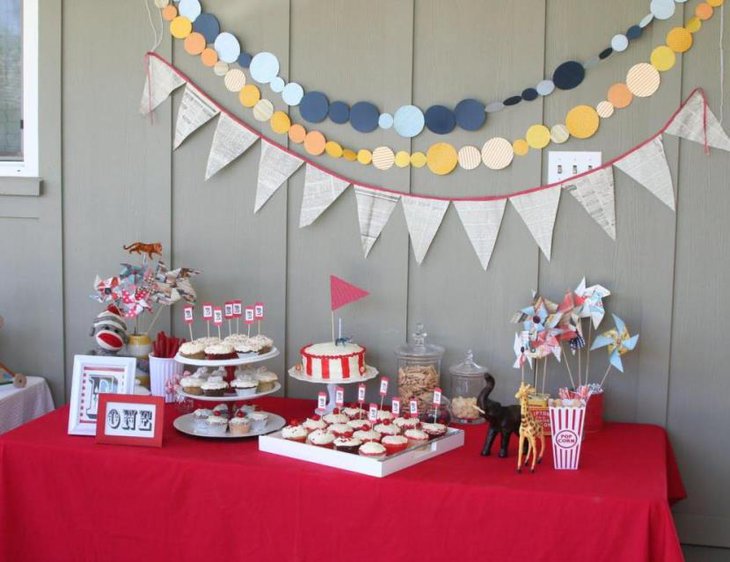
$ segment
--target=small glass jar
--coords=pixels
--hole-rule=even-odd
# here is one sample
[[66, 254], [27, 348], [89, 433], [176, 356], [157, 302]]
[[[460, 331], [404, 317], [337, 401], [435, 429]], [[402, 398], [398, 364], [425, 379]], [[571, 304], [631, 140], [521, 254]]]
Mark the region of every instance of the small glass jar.
[[412, 343], [399, 346], [395, 351], [398, 361], [398, 391], [403, 407], [407, 410], [410, 399], [415, 398], [418, 402], [419, 413], [431, 406], [434, 388], [439, 388], [441, 360], [445, 351], [445, 347], [425, 342], [427, 334], [424, 330], [424, 325], [419, 323], [412, 337]]
[[474, 362], [472, 350], [468, 350], [464, 361], [450, 367], [451, 379], [451, 411], [454, 423], [469, 424], [476, 424], [485, 422], [476, 408], [478, 396], [486, 384], [484, 377], [488, 370]]

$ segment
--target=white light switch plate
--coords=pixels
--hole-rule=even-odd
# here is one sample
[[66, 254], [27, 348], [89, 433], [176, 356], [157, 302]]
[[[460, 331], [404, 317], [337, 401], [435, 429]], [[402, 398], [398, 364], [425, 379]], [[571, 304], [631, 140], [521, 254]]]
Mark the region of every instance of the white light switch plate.
[[564, 151], [549, 151], [548, 166], [548, 183], [558, 183], [571, 177], [591, 170], [601, 166], [602, 152], [592, 152], [582, 151], [578, 152]]

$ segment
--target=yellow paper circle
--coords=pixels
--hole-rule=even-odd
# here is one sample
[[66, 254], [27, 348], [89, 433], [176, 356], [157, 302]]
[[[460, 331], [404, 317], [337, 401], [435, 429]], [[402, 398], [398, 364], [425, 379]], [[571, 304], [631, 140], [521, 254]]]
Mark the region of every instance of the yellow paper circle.
[[427, 160], [426, 155], [422, 152], [416, 152], [411, 155], [411, 165], [416, 168], [421, 168], [426, 164]]
[[393, 151], [389, 147], [383, 146], [375, 148], [372, 154], [372, 161], [373, 165], [376, 169], [383, 170], [389, 169], [393, 166], [395, 158]]
[[581, 139], [585, 139], [593, 136], [598, 129], [600, 121], [599, 117], [595, 109], [586, 105], [580, 105], [571, 109], [566, 116], [566, 125], [568, 130], [572, 136]]
[[666, 46], [662, 45], [657, 47], [652, 51], [650, 59], [652, 65], [658, 70], [663, 72], [671, 69], [674, 65], [676, 61], [676, 56], [673, 50]]
[[363, 165], [367, 165], [371, 163], [372, 159], [372, 154], [369, 150], [365, 149], [360, 149], [357, 154], [357, 161]]
[[666, 41], [667, 46], [677, 53], [683, 53], [691, 48], [693, 41], [691, 33], [683, 27], [675, 27], [667, 34]]
[[477, 147], [468, 145], [460, 148], [458, 152], [458, 161], [461, 168], [467, 170], [471, 170], [477, 168], [481, 162], [481, 153]]
[[723, 5], [724, 0], [707, 0], [707, 2], [710, 6], [714, 7], [718, 7]]
[[310, 154], [317, 156], [322, 154], [325, 150], [326, 140], [323, 134], [318, 131], [311, 131], [305, 135], [304, 146], [306, 151]]
[[275, 111], [271, 118], [270, 125], [273, 131], [279, 134], [284, 134], [288, 132], [291, 126], [291, 121], [289, 117], [285, 112], [281, 111]]
[[200, 56], [202, 62], [204, 66], [209, 67], [213, 67], [218, 60], [218, 56], [216, 51], [212, 48], [207, 48], [203, 50]]
[[658, 71], [655, 67], [648, 63], [638, 63], [630, 68], [627, 74], [626, 85], [633, 95], [640, 97], [648, 97], [654, 94], [660, 86], [660, 76]]
[[241, 104], [246, 107], [254, 107], [260, 99], [260, 93], [259, 88], [252, 84], [248, 84], [242, 88], [240, 92], [239, 97]]
[[514, 151], [510, 142], [506, 139], [500, 137], [496, 137], [486, 141], [482, 148], [482, 160], [487, 167], [494, 170], [498, 170], [503, 169], [510, 165], [514, 156]]
[[306, 129], [302, 125], [298, 124], [294, 124], [289, 127], [288, 135], [291, 141], [297, 144], [301, 144], [305, 140], [306, 134]]
[[273, 115], [274, 109], [273, 105], [271, 101], [267, 99], [260, 99], [255, 105], [253, 109], [253, 115], [255, 119], [261, 122], [265, 122], [269, 120]]
[[348, 161], [354, 161], [357, 159], [357, 155], [353, 150], [349, 149], [344, 149], [343, 152], [343, 158]]
[[698, 17], [694, 16], [688, 20], [685, 27], [690, 33], [696, 33], [702, 28], [702, 21]]
[[528, 128], [525, 139], [528, 145], [532, 148], [537, 149], [541, 149], [547, 146], [550, 142], [550, 132], [548, 128], [541, 124], [536, 124]]
[[437, 143], [429, 147], [426, 155], [428, 167], [432, 173], [439, 175], [445, 175], [454, 170], [458, 162], [458, 155], [456, 149], [451, 145], [447, 143]]
[[213, 70], [214, 74], [218, 76], [225, 76], [229, 69], [229, 65], [224, 62], [220, 60], [214, 64]]
[[404, 168], [410, 165], [410, 159], [411, 161], [410, 154], [406, 151], [399, 151], [395, 156], [395, 165], [401, 168]]
[[695, 16], [699, 18], [700, 20], [705, 21], [711, 18], [713, 14], [713, 7], [708, 3], [701, 3], [696, 7], [695, 12]]
[[183, 39], [189, 35], [192, 31], [192, 25], [191, 21], [187, 18], [182, 16], [177, 16], [171, 21], [170, 26], [170, 31], [173, 36], [178, 39]]
[[[515, 155], [519, 156], [523, 156], [528, 154], [530, 146], [528, 142], [524, 139], [519, 139], [513, 142], [513, 150]], [[548, 132], [548, 138], [549, 136], [549, 130]]]
[[551, 139], [553, 143], [560, 144], [564, 143], [570, 138], [570, 134], [567, 128], [564, 124], [555, 124], [551, 129]]
[[336, 159], [342, 157], [343, 153], [343, 150], [340, 144], [334, 141], [328, 141], [325, 145], [325, 150], [328, 156]]
[[596, 107], [596, 111], [601, 118], [604, 119], [608, 118], [612, 116], [614, 112], [614, 107], [612, 103], [606, 100], [600, 102]]

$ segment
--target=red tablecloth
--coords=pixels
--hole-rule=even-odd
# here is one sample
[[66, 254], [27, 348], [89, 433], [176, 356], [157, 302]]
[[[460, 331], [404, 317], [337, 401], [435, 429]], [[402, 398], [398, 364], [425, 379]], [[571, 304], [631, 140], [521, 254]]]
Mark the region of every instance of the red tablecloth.
[[[588, 436], [583, 446], [580, 471], [553, 471], [550, 451], [535, 474], [515, 474], [515, 459], [484, 458], [479, 455], [486, 427], [468, 427], [464, 447], [382, 479], [369, 477], [259, 452], [256, 439], [223, 441], [192, 438], [174, 431], [175, 408], [169, 405], [162, 449], [95, 444], [94, 438], [66, 435], [68, 408], [59, 409], [0, 438], [0, 560], [10, 562], [221, 561], [440, 560], [557, 561], [681, 561], [682, 556], [669, 505], [685, 495], [665, 430], [657, 426], [609, 423], [603, 432]], [[312, 401], [270, 398], [259, 401], [261, 407], [288, 416], [302, 416], [311, 411]]]

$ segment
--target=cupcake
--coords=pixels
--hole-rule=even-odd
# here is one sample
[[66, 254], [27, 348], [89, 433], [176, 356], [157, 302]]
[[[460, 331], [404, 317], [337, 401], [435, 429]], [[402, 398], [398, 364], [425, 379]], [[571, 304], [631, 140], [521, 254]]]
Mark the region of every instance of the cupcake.
[[387, 410], [378, 410], [377, 415], [377, 420], [381, 421], [386, 420], [391, 420], [391, 422], [394, 418], [393, 414], [389, 411]]
[[249, 338], [245, 337], [244, 338], [236, 341], [233, 345], [235, 352], [239, 355], [248, 355], [254, 353], [254, 352], [249, 343]]
[[360, 419], [366, 416], [367, 412], [363, 409], [355, 406], [351, 406], [343, 408], [342, 413], [346, 415], [351, 420]]
[[257, 335], [249, 338], [247, 343], [251, 350], [251, 351], [255, 352], [260, 355], [267, 353], [271, 351], [273, 346], [273, 339], [261, 334]]
[[201, 385], [201, 389], [206, 396], [222, 396], [229, 385], [222, 378], [218, 376], [211, 376]]
[[248, 337], [244, 334], [233, 334], [228, 336], [223, 339], [223, 343], [229, 344], [235, 347], [239, 343], [247, 341]]
[[207, 430], [207, 426], [206, 421], [209, 416], [213, 415], [212, 410], [205, 408], [200, 408], [193, 411], [194, 428], [197, 430], [203, 431]]
[[231, 435], [245, 435], [249, 433], [251, 429], [251, 421], [249, 418], [241, 416], [242, 417], [235, 417], [228, 421], [228, 425]]
[[357, 454], [359, 448], [362, 444], [361, 440], [350, 437], [339, 437], [334, 440], [333, 444], [335, 450], [347, 453]]
[[326, 428], [331, 433], [336, 437], [352, 437], [354, 432], [353, 428], [346, 424], [333, 424]]
[[183, 357], [191, 359], [206, 359], [205, 350], [205, 345], [194, 341], [192, 342], [187, 342], [182, 344], [179, 349], [179, 354]]
[[200, 367], [196, 369], [196, 370], [193, 374], [194, 377], [197, 377], [204, 380], [208, 378], [211, 374], [211, 370], [207, 367]]
[[379, 424], [375, 425], [373, 429], [379, 433], [384, 436], [389, 435], [396, 435], [400, 434], [400, 429], [395, 425], [390, 422], [390, 420], [384, 420], [384, 422]]
[[205, 337], [194, 340], [194, 343], [198, 343], [203, 345], [205, 347], [216, 344], [221, 342], [220, 338], [214, 337]]
[[213, 414], [206, 419], [207, 431], [208, 435], [225, 435], [228, 424], [228, 420], [225, 417], [218, 415]]
[[253, 431], [259, 432], [264, 430], [269, 416], [267, 412], [252, 412], [247, 416], [251, 419]]
[[202, 395], [203, 393], [201, 386], [205, 381], [205, 379], [197, 376], [197, 375], [184, 376], [180, 381], [180, 384], [184, 392], [188, 394], [195, 395]]
[[292, 441], [303, 443], [307, 440], [308, 432], [302, 425], [288, 425], [282, 429], [282, 438]]
[[204, 348], [205, 354], [207, 359], [217, 361], [237, 358], [238, 356], [233, 347], [229, 344], [221, 342], [221, 343], [212, 344]]
[[222, 416], [226, 418], [226, 419], [229, 418], [229, 408], [227, 404], [221, 403], [213, 407], [213, 411], [214, 415], [217, 412]]
[[371, 430], [371, 425], [369, 421], [365, 419], [356, 419], [354, 420], [350, 420], [347, 424], [351, 427], [356, 431], [363, 430]]
[[400, 428], [402, 432], [409, 429], [420, 429], [420, 420], [416, 417], [399, 417], [393, 420], [393, 424]]
[[254, 381], [242, 379], [235, 379], [230, 383], [230, 387], [236, 391], [237, 395], [242, 397], [251, 396], [256, 394], [258, 383]]
[[422, 430], [428, 435], [430, 439], [434, 439], [442, 436], [446, 434], [447, 426], [443, 424], [439, 423], [422, 423]]
[[385, 448], [388, 455], [392, 455], [403, 451], [407, 449], [408, 445], [408, 439], [401, 435], [388, 435], [383, 437], [381, 443]]
[[258, 383], [257, 393], [266, 392], [273, 390], [278, 380], [278, 378], [276, 374], [265, 369], [257, 373], [255, 377]]
[[323, 419], [327, 424], [345, 424], [349, 422], [349, 418], [345, 415], [340, 413], [331, 413], [324, 416]]
[[327, 424], [318, 416], [314, 416], [314, 417], [306, 419], [302, 424], [305, 429], [309, 432], [317, 430], [323, 430], [327, 428]]
[[248, 366], [240, 365], [236, 367], [234, 373], [234, 377], [245, 380], [255, 380], [256, 370]]
[[417, 429], [410, 429], [405, 431], [404, 435], [408, 440], [408, 444], [412, 447], [421, 445], [428, 442], [429, 438], [428, 434], [421, 430]]
[[364, 443], [373, 442], [379, 442], [381, 438], [381, 434], [375, 431], [371, 430], [359, 430], [354, 432], [353, 437], [360, 440]]
[[333, 448], [333, 443], [335, 439], [334, 435], [326, 431], [322, 430], [315, 430], [307, 435], [307, 442], [313, 445], [328, 448]]
[[359, 447], [358, 451], [358, 455], [374, 459], [381, 459], [385, 458], [387, 453], [385, 447], [379, 443], [375, 442], [367, 442]]

